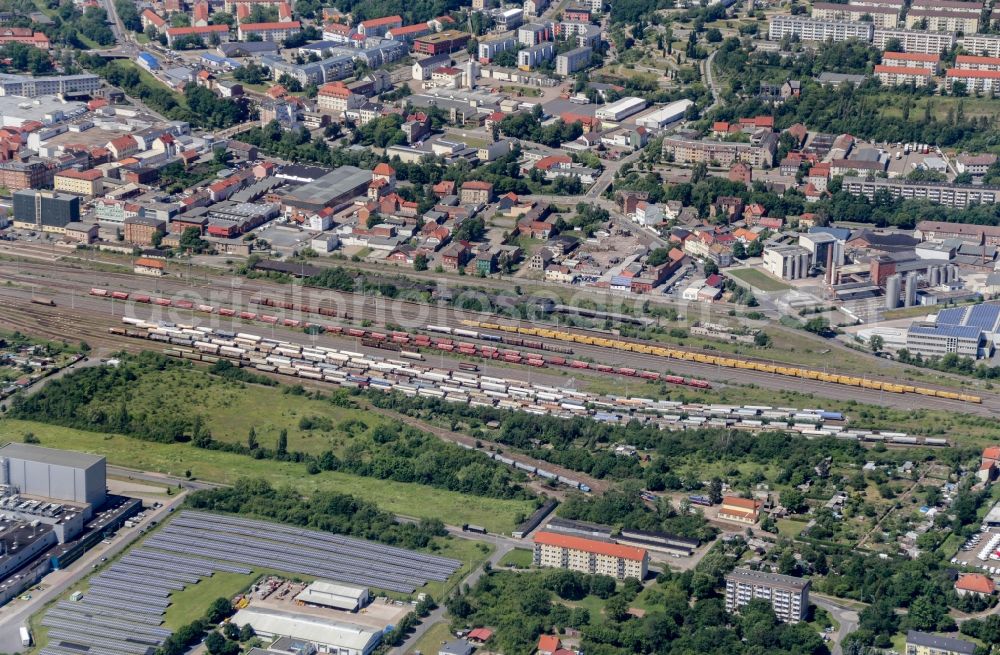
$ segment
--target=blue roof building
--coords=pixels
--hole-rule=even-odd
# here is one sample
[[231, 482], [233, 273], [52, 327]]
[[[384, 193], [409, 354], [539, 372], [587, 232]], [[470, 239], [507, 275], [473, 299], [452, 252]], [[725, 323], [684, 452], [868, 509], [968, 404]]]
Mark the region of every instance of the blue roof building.
[[159, 61], [152, 54], [145, 52], [140, 52], [137, 58], [138, 63], [144, 68], [151, 71], [160, 69]]

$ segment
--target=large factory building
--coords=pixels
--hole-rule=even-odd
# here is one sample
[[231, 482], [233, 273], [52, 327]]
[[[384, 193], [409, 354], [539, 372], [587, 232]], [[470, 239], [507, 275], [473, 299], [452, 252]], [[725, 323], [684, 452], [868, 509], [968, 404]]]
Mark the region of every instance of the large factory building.
[[9, 485], [19, 494], [63, 501], [77, 505], [88, 505], [84, 519], [89, 519], [93, 509], [102, 506], [106, 500], [106, 461], [104, 457], [75, 452], [65, 451], [18, 443], [10, 443], [0, 448], [0, 485]]

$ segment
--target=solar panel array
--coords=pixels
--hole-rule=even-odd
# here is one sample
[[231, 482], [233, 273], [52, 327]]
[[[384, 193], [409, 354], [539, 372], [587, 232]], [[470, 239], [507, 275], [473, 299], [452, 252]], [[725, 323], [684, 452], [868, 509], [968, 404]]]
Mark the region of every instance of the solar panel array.
[[184, 510], [147, 542], [145, 546], [185, 557], [202, 557], [223, 562], [267, 568], [403, 593], [410, 593], [432, 580], [445, 581], [461, 565], [459, 561], [335, 534], [242, 518]]
[[968, 307], [958, 307], [956, 308], [943, 309], [939, 312], [936, 321], [938, 324], [947, 325], [962, 325], [966, 315]]
[[250, 574], [255, 566], [409, 594], [430, 580], [445, 580], [461, 566], [459, 561], [329, 533], [229, 516], [186, 511], [179, 513], [141, 546], [90, 579], [90, 588], [81, 601], [62, 601], [47, 612], [41, 624], [48, 629], [49, 643], [39, 655], [152, 655], [172, 632], [161, 627], [171, 594], [218, 572]]
[[966, 325], [974, 326], [988, 332], [994, 332], [999, 318], [1000, 320], [1000, 305], [992, 304], [980, 304], [971, 308], [965, 322]]
[[195, 558], [182, 558], [143, 547], [134, 550], [89, 580], [90, 588], [81, 601], [61, 601], [46, 613], [41, 624], [48, 629], [49, 643], [39, 655], [152, 655], [172, 632], [161, 626], [171, 594], [219, 571], [248, 574], [252, 569]]

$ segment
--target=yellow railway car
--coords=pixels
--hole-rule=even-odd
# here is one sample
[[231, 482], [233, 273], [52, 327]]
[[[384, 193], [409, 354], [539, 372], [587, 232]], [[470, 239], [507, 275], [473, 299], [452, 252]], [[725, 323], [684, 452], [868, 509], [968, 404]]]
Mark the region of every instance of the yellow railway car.
[[795, 367], [777, 365], [730, 357], [725, 357], [666, 347], [537, 327], [526, 328], [471, 320], [461, 320], [462, 325], [497, 330], [603, 347], [628, 352], [635, 352], [684, 361], [690, 361], [746, 370], [752, 370], [787, 376], [897, 393], [911, 393], [979, 404], [983, 402], [979, 396], [892, 383]]

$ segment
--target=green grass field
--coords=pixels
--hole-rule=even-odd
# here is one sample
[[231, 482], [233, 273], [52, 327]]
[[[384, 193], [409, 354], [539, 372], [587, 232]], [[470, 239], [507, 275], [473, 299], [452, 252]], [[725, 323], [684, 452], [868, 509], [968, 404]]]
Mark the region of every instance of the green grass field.
[[[131, 390], [130, 407], [155, 407], [158, 415], [193, 413], [201, 415], [214, 440], [230, 443], [246, 443], [248, 434], [252, 426], [261, 446], [275, 448], [281, 429], [288, 430], [288, 450], [319, 454], [329, 449], [339, 456], [349, 444], [367, 440], [373, 428], [389, 422], [380, 415], [358, 409], [339, 407], [327, 402], [281, 392], [275, 388], [229, 382], [197, 367], [153, 372], [141, 376]], [[329, 429], [300, 429], [300, 419], [319, 418], [330, 425]]]
[[795, 538], [807, 527], [805, 522], [786, 519], [777, 519], [777, 525], [778, 531], [781, 536], [791, 538]]
[[498, 563], [498, 566], [504, 566], [524, 569], [531, 568], [533, 561], [533, 555], [532, 550], [516, 548], [503, 556]]
[[482, 525], [492, 532], [509, 532], [515, 527], [518, 517], [529, 515], [534, 509], [534, 504], [528, 501], [490, 499], [421, 485], [357, 476], [336, 471], [307, 475], [302, 464], [261, 460], [225, 452], [197, 449], [189, 444], [165, 444], [141, 441], [118, 435], [107, 435], [39, 423], [38, 421], [0, 420], [0, 440], [22, 441], [25, 433], [32, 432], [44, 446], [93, 453], [107, 457], [109, 464], [183, 477], [189, 470], [193, 478], [229, 484], [242, 477], [258, 477], [266, 479], [275, 487], [288, 486], [306, 495], [319, 491], [332, 491], [354, 495], [377, 504], [381, 509], [416, 518], [437, 518], [449, 524], [472, 523]]
[[432, 655], [438, 652], [443, 644], [453, 638], [447, 621], [443, 621], [433, 624], [421, 638], [416, 643], [412, 649], [405, 651], [408, 653], [414, 653], [419, 652], [425, 655]]
[[790, 289], [790, 286], [756, 269], [745, 268], [743, 269], [728, 270], [726, 274], [737, 278], [749, 284], [756, 289], [766, 292], [775, 292]]
[[164, 619], [165, 627], [176, 630], [203, 616], [213, 601], [221, 597], [229, 599], [245, 590], [261, 574], [255, 571], [248, 575], [237, 573], [216, 572], [212, 577], [203, 579], [197, 583], [171, 595], [171, 604], [167, 609]]

